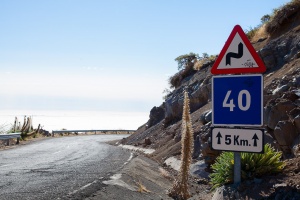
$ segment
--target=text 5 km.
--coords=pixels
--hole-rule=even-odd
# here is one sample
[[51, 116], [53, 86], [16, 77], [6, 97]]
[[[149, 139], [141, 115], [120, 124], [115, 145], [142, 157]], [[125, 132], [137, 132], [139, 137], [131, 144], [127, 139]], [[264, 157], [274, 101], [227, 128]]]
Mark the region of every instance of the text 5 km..
[[246, 152], [262, 152], [263, 150], [263, 129], [243, 129], [223, 128], [213, 127], [211, 130], [212, 148], [216, 150], [228, 150]]
[[[237, 135], [225, 135], [225, 144], [228, 145], [234, 145], [247, 146], [251, 146], [251, 145], [247, 139], [242, 139], [238, 138], [241, 136]], [[253, 144], [253, 146], [257, 146], [257, 142], [258, 138], [256, 134], [255, 134], [252, 139], [253, 141], [254, 139]], [[221, 144], [221, 139], [222, 137], [220, 133], [216, 136], [218, 138], [218, 142], [216, 143]]]

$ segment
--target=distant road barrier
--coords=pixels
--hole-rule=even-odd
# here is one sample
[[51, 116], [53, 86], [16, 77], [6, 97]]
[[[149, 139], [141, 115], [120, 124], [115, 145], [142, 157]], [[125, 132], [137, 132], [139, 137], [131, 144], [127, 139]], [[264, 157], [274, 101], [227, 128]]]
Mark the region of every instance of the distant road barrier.
[[7, 140], [7, 147], [8, 145], [9, 147], [10, 143], [9, 139], [17, 138], [17, 143], [15, 144], [19, 144], [19, 140], [21, 136], [21, 133], [13, 133], [9, 134], [0, 134], [0, 140]]
[[95, 132], [96, 135], [96, 132], [100, 132], [104, 133], [109, 132], [127, 132], [128, 135], [130, 132], [134, 132], [137, 130], [52, 130], [52, 135], [53, 137], [55, 133], [78, 133], [76, 134], [81, 133], [86, 133], [91, 132], [91, 133]]

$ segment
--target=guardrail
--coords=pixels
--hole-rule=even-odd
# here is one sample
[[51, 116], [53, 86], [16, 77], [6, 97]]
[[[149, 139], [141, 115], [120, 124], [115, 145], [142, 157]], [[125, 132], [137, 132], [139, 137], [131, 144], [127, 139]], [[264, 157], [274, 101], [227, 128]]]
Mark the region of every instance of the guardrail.
[[127, 133], [131, 132], [135, 132], [137, 130], [52, 130], [52, 135], [53, 137], [55, 133], [80, 133], [95, 132], [96, 135], [96, 132], [100, 132], [104, 133], [109, 132], [127, 132]]
[[7, 140], [7, 146], [11, 145], [10, 144], [10, 140], [9, 139], [17, 138], [17, 143], [15, 144], [19, 144], [19, 140], [21, 136], [21, 133], [13, 133], [9, 134], [0, 134], [0, 140]]

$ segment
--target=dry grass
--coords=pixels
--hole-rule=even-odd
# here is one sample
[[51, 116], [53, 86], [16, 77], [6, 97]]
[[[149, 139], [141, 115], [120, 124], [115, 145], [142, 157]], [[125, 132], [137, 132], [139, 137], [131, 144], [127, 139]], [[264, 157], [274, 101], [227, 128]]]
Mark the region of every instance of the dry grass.
[[170, 174], [169, 172], [164, 169], [160, 167], [159, 170], [160, 174], [165, 178], [171, 180], [173, 180], [173, 178]]
[[196, 70], [200, 70], [205, 62], [207, 62], [207, 60], [205, 59], [201, 59], [203, 60], [198, 60], [194, 65], [194, 69]]
[[259, 28], [258, 28], [254, 35], [251, 39], [252, 42], [256, 42], [260, 39], [263, 38], [267, 38], [269, 35], [267, 31], [266, 30], [266, 24], [264, 24]]
[[141, 182], [140, 180], [137, 184], [138, 189], [136, 190], [141, 193], [145, 192], [146, 193], [150, 193], [151, 191], [146, 188]]
[[207, 66], [207, 64], [212, 62], [216, 60], [217, 56], [218, 55], [210, 55], [209, 57], [203, 58], [201, 59], [196, 61], [193, 67], [195, 71], [196, 69], [197, 71], [201, 69], [202, 69], [203, 66]]

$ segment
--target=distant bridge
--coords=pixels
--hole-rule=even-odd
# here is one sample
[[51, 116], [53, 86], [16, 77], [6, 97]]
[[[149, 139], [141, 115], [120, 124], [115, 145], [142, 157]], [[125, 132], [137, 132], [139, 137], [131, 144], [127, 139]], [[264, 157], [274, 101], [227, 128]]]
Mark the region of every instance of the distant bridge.
[[97, 132], [104, 133], [111, 132], [115, 133], [122, 132], [126, 132], [127, 134], [137, 131], [135, 130], [125, 130], [122, 129], [118, 130], [52, 130], [52, 135], [54, 136], [55, 133], [76, 133], [74, 134], [83, 133], [94, 133], [96, 134]]

